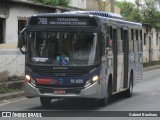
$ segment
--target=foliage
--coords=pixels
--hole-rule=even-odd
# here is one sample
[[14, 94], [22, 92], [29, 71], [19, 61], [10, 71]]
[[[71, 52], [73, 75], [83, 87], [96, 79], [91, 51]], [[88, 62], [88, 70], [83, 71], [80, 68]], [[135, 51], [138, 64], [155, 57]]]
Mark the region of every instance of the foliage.
[[141, 21], [139, 20], [140, 18], [139, 16], [138, 18], [137, 12], [138, 14], [138, 10], [133, 3], [124, 1], [123, 2], [119, 2], [117, 1], [115, 2], [117, 6], [121, 9], [121, 14], [126, 20], [133, 21]]
[[144, 23], [148, 23], [152, 25], [156, 28], [160, 30], [160, 13], [159, 8], [160, 4], [160, 0], [146, 0], [144, 1], [144, 5], [142, 6], [140, 6], [140, 4], [139, 0], [135, 0], [135, 4], [130, 2], [122, 1], [124, 2], [119, 2], [117, 1], [115, 2], [117, 6], [121, 9], [121, 14], [126, 20], [140, 22]]
[[159, 24], [160, 18], [160, 11], [158, 9], [158, 5], [159, 7], [158, 3], [159, 5], [160, 0], [154, 0], [156, 1], [150, 0], [145, 0], [145, 4], [142, 8], [142, 14], [144, 17], [144, 18], [143, 22], [148, 23], [149, 23], [155, 27], [155, 28], [160, 29], [160, 22]]
[[57, 6], [68, 7], [69, 4], [69, 0], [33, 0], [36, 2], [44, 3], [44, 4], [53, 6]]
[[154, 66], [160, 65], [160, 61], [150, 61], [152, 62], [144, 63], [143, 62], [143, 67], [148, 67], [152, 66], [156, 65]]
[[23, 89], [17, 89], [5, 88], [0, 88], [0, 94], [5, 93], [10, 93], [22, 90]]

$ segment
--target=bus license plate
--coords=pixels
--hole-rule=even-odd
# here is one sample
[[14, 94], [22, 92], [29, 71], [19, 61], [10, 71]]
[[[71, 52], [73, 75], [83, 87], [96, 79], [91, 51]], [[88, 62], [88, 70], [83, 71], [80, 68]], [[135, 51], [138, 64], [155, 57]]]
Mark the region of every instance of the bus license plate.
[[54, 90], [53, 93], [56, 94], [65, 94], [66, 93], [65, 90]]

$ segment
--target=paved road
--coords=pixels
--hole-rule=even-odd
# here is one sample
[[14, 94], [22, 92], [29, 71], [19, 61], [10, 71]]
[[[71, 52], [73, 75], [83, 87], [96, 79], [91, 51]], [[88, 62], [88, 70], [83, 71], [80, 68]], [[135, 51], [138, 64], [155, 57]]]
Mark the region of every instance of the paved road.
[[[67, 111], [72, 110], [77, 111], [75, 110], [80, 110], [85, 111], [83, 110], [103, 111], [160, 111], [160, 70], [154, 70], [152, 71], [144, 72], [143, 80], [134, 87], [134, 93], [132, 98], [124, 98], [119, 95], [117, 96], [120, 98], [114, 97], [117, 99], [114, 99], [112, 103], [105, 107], [98, 107], [94, 101], [86, 100], [81, 99], [81, 100], [76, 99], [55, 100], [57, 101], [54, 100], [51, 106], [47, 108], [45, 108], [41, 107], [40, 103], [38, 98], [28, 99], [23, 98], [20, 100], [9, 103], [1, 104], [0, 107], [0, 111], [26, 111], [24, 110], [31, 111], [44, 111], [48, 110], [57, 111]], [[128, 120], [128, 118], [121, 118], [123, 117], [117, 119], [124, 120]], [[144, 120], [149, 120], [152, 118], [144, 118]], [[64, 119], [66, 120], [66, 118], [62, 117], [57, 119]], [[136, 118], [129, 118], [131, 119], [136, 120]], [[75, 118], [67, 118], [71, 120]], [[93, 118], [85, 118], [89, 120]], [[101, 117], [100, 119], [105, 119]], [[156, 119], [158, 120], [158, 118], [153, 118]], [[76, 119], [80, 119], [82, 118], [78, 118]]]

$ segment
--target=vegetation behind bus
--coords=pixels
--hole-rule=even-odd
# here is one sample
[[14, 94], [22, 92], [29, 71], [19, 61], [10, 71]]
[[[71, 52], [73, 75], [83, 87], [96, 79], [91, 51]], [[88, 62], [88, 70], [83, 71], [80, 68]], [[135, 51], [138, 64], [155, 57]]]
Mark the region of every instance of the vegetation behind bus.
[[125, 19], [131, 21], [139, 22], [144, 23], [148, 23], [155, 27], [158, 30], [160, 30], [160, 23], [157, 21], [160, 21], [160, 13], [159, 8], [158, 8], [160, 4], [160, 0], [144, 0], [144, 4], [141, 8], [139, 1], [140, 0], [135, 0], [136, 5], [130, 2], [125, 1], [121, 2], [115, 1], [117, 2], [115, 2], [117, 6], [121, 9], [121, 14], [124, 18]]
[[47, 5], [56, 6], [68, 7], [69, 5], [69, 0], [34, 0], [32, 1], [43, 3]]
[[156, 66], [160, 65], [160, 60], [158, 61], [151, 61], [147, 63], [143, 63], [143, 66], [146, 68], [152, 66]]

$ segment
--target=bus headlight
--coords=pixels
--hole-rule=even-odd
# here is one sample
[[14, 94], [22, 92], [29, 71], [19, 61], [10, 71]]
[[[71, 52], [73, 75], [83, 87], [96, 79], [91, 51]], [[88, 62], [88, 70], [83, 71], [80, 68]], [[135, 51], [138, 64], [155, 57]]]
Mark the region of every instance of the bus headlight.
[[26, 75], [25, 78], [25, 80], [28, 80], [25, 82], [33, 83], [31, 84], [36, 85], [36, 81], [35, 80], [30, 77], [32, 76]]
[[26, 80], [30, 81], [31, 79], [32, 78], [28, 75], [25, 76]]
[[92, 79], [87, 80], [85, 86], [86, 87], [87, 87], [96, 82], [99, 80], [99, 76], [97, 75], [95, 76], [93, 76]]
[[93, 76], [92, 81], [92, 83], [97, 82], [99, 80], [99, 76], [97, 75], [95, 76]]

